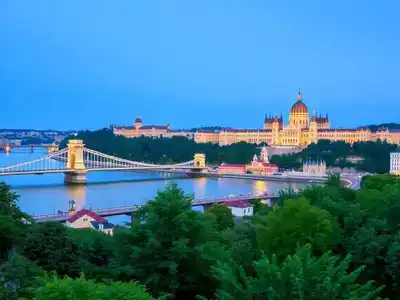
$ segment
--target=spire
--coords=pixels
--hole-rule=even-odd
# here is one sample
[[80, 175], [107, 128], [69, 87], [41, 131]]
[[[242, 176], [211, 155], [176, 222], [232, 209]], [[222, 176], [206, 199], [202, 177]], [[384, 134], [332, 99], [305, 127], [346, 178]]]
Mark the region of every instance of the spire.
[[302, 101], [302, 95], [300, 89], [300, 88], [296, 91], [298, 92], [297, 95], [297, 101]]

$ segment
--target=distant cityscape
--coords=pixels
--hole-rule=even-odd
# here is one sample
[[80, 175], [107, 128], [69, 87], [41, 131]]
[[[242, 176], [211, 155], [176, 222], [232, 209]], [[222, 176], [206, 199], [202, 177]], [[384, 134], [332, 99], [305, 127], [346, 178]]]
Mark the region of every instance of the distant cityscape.
[[65, 137], [75, 132], [73, 131], [44, 130], [24, 129], [0, 129], [0, 146], [10, 145], [14, 145], [19, 146], [19, 145], [42, 144], [60, 143]]

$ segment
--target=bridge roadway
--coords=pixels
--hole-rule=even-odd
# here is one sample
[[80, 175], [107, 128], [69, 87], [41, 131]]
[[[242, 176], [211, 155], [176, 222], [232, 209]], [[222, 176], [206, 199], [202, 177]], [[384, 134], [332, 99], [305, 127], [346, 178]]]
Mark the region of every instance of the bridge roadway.
[[[275, 199], [279, 197], [274, 195], [243, 195], [245, 196], [225, 197], [212, 197], [196, 199], [192, 202], [192, 206], [196, 206], [207, 205], [217, 203], [227, 203], [233, 201], [243, 200], [264, 199]], [[132, 206], [127, 206], [108, 208], [91, 210], [100, 216], [105, 217], [115, 216], [120, 215], [129, 215], [136, 211], [140, 208], [140, 205], [130, 205]], [[72, 216], [65, 214], [61, 215], [57, 214], [49, 214], [45, 215], [32, 216], [38, 222], [48, 222], [53, 221], [64, 222]]]

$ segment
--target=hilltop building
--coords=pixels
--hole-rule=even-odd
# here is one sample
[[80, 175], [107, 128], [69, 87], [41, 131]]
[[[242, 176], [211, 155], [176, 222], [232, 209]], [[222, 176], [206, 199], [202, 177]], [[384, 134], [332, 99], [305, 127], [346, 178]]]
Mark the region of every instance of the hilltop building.
[[400, 175], [400, 152], [394, 152], [390, 153], [390, 173], [396, 175]]
[[183, 136], [190, 139], [193, 139], [195, 133], [185, 130], [172, 130], [170, 124], [164, 125], [143, 125], [142, 119], [138, 117], [135, 120], [133, 126], [114, 126], [112, 127], [114, 135], [120, 135], [124, 136], [128, 138], [134, 138], [142, 136], [157, 138], [170, 138], [174, 136]]
[[325, 161], [321, 160], [314, 161], [310, 160], [308, 160], [303, 163], [303, 173], [304, 173], [309, 176], [322, 176], [326, 175], [326, 165]]
[[112, 235], [115, 226], [111, 223], [110, 223], [104, 218], [98, 215], [92, 211], [85, 209], [83, 209], [72, 214], [70, 218], [66, 220], [66, 226], [79, 229], [84, 228], [91, 228], [104, 233]]
[[360, 127], [355, 129], [351, 128], [338, 128], [334, 129], [330, 128], [330, 122], [328, 114], [319, 114], [313, 113], [310, 119], [309, 110], [303, 100], [303, 96], [298, 89], [297, 98], [290, 111], [288, 124], [284, 124], [283, 116], [267, 114], [264, 120], [264, 125], [262, 129], [236, 129], [228, 128], [217, 131], [198, 130], [193, 137], [196, 143], [217, 143], [222, 146], [240, 142], [254, 143], [259, 144], [264, 142], [271, 146], [279, 146], [304, 147], [319, 140], [342, 141], [348, 143], [352, 143], [362, 141], [373, 141], [380, 140], [400, 145], [400, 130], [390, 130], [387, 128], [379, 128], [376, 132], [372, 132], [369, 128]]

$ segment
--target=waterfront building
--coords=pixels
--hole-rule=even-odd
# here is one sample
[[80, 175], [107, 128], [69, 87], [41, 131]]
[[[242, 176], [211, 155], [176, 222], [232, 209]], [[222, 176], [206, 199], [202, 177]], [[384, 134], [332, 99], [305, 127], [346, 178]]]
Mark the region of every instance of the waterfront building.
[[70, 218], [66, 220], [66, 226], [73, 228], [79, 229], [86, 228], [91, 228], [104, 233], [112, 235], [113, 233], [114, 225], [108, 222], [108, 220], [98, 215], [94, 212], [86, 209], [83, 209], [73, 214]]
[[114, 126], [112, 127], [114, 135], [120, 135], [124, 136], [128, 138], [134, 138], [142, 136], [157, 138], [170, 138], [174, 136], [183, 136], [189, 139], [194, 139], [194, 133], [187, 130], [172, 130], [170, 124], [164, 125], [143, 125], [142, 118], [136, 118], [133, 126]]
[[400, 175], [400, 151], [398, 152], [394, 152], [390, 153], [390, 173], [396, 175]]
[[224, 163], [219, 166], [218, 170], [219, 174], [245, 174], [247, 173], [263, 175], [271, 175], [278, 172], [279, 170], [278, 166], [274, 164], [269, 163], [268, 151], [265, 145], [262, 149], [259, 157], [255, 154], [251, 163], [247, 164], [226, 164]]
[[270, 146], [281, 146], [297, 148], [302, 148], [312, 143], [316, 143], [320, 140], [343, 141], [347, 143], [351, 143], [365, 141], [375, 141], [379, 140], [400, 145], [400, 130], [391, 130], [387, 128], [380, 128], [374, 133], [368, 127], [350, 128], [330, 128], [330, 122], [328, 114], [318, 114], [314, 112], [309, 116], [309, 109], [303, 101], [303, 96], [299, 90], [297, 94], [297, 98], [290, 110], [288, 124], [285, 124], [282, 115], [279, 116], [270, 114], [265, 115], [263, 128], [255, 129], [239, 129], [225, 128], [219, 131], [207, 132], [200, 130], [195, 133], [194, 140], [198, 143], [217, 143], [222, 146], [229, 145], [240, 142], [255, 143], [255, 144], [266, 143]]
[[278, 172], [279, 170], [278, 166], [274, 164], [269, 164], [268, 152], [267, 148], [264, 146], [261, 151], [260, 157], [257, 157], [257, 155], [254, 155], [252, 162], [250, 164], [246, 165], [246, 172], [249, 173], [263, 175], [271, 175]]
[[228, 164], [222, 163], [218, 168], [218, 173], [221, 174], [246, 174], [246, 165], [244, 164]]
[[230, 201], [223, 204], [227, 205], [231, 210], [233, 215], [236, 217], [253, 216], [253, 205], [248, 202], [249, 201], [242, 200], [239, 200], [235, 201]]
[[322, 176], [326, 175], [326, 165], [325, 161], [321, 160], [314, 161], [312, 160], [308, 160], [304, 162], [303, 163], [303, 172], [305, 175], [312, 176]]

